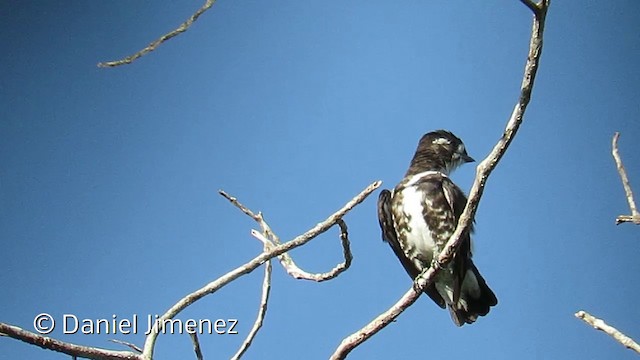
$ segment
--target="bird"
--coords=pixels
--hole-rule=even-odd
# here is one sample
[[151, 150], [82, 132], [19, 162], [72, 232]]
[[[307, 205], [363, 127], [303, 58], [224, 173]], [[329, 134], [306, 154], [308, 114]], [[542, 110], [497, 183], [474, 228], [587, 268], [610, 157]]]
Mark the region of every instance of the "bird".
[[[475, 160], [468, 155], [463, 141], [448, 130], [438, 130], [424, 134], [421, 138], [404, 178], [392, 190], [382, 189], [377, 202], [378, 217], [383, 241], [388, 243], [396, 256], [410, 277], [414, 279], [424, 270], [429, 268], [456, 229], [460, 217], [467, 203], [467, 196], [449, 177], [450, 173], [461, 165]], [[497, 299], [494, 293], [489, 287], [472, 260], [472, 246], [471, 235], [473, 228], [473, 223], [468, 231], [463, 233], [461, 243], [450, 262], [437, 274], [435, 280], [423, 290], [440, 308], [448, 308], [453, 322], [458, 326], [474, 323], [478, 317], [487, 315], [492, 307], [497, 305]]]

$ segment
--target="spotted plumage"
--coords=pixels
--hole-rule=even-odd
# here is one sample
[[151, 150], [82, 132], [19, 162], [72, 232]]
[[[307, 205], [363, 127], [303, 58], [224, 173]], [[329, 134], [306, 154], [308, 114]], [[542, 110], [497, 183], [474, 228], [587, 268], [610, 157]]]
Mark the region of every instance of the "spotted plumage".
[[[378, 215], [383, 238], [390, 246], [411, 278], [414, 278], [431, 265], [433, 258], [437, 256], [455, 230], [460, 216], [464, 209], [467, 199], [463, 191], [450, 180], [448, 174], [462, 164], [474, 160], [467, 155], [463, 142], [449, 131], [439, 130], [425, 134], [421, 139], [410, 166], [402, 181], [392, 191], [382, 190], [378, 202]], [[470, 231], [463, 235], [462, 243], [450, 263], [440, 271], [435, 280], [424, 292], [437, 304], [443, 308], [448, 307], [455, 325], [461, 326], [466, 323], [472, 323], [480, 316], [486, 315], [492, 306], [497, 305], [497, 299], [480, 274], [472, 260]]]

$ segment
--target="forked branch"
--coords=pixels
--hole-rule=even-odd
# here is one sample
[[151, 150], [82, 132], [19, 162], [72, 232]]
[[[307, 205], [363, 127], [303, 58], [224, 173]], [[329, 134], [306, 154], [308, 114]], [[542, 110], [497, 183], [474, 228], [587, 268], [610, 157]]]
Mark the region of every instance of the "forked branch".
[[[186, 296], [177, 302], [156, 321], [150, 333], [147, 337], [141, 354], [129, 351], [116, 351], [78, 345], [50, 338], [42, 335], [27, 331], [19, 327], [0, 322], [0, 335], [6, 336], [51, 350], [77, 357], [102, 360], [111, 359], [142, 360], [151, 360], [159, 331], [159, 324], [172, 319], [187, 307], [205, 296], [213, 293], [239, 277], [249, 273], [270, 260], [307, 243], [335, 225], [340, 226], [340, 235], [346, 255], [345, 263], [350, 263], [350, 254], [348, 247], [347, 229], [342, 219], [349, 211], [362, 202], [382, 184], [379, 180], [370, 185], [349, 201], [341, 208], [326, 219], [292, 240], [282, 244], [274, 244], [262, 234], [267, 233], [273, 234], [260, 213], [256, 215], [244, 207], [231, 197], [227, 197], [230, 201], [235, 202], [238, 207], [257, 221], [264, 223], [263, 232], [258, 238], [264, 245], [263, 252], [250, 261], [229, 272], [210, 283]], [[266, 310], [270, 274], [271, 270], [267, 266], [263, 288], [260, 309], [253, 329], [234, 358], [239, 358], [249, 345], [260, 326]], [[202, 356], [199, 347], [197, 337], [191, 336], [197, 356]], [[334, 270], [330, 272], [334, 277], [343, 270]]]

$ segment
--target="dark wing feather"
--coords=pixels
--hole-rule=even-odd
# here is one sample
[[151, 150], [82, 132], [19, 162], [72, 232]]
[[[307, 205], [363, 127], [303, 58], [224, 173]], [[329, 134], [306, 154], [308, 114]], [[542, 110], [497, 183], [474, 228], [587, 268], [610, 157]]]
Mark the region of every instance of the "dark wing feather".
[[[461, 294], [461, 287], [467, 271], [468, 260], [471, 256], [471, 243], [470, 234], [473, 230], [473, 224], [470, 230], [462, 235], [462, 241], [452, 260], [452, 265], [457, 276], [453, 285], [453, 303], [457, 303]], [[456, 226], [467, 202], [465, 194], [448, 178], [443, 178], [442, 185], [444, 193], [453, 215]]]
[[[491, 307], [497, 305], [497, 299], [494, 293], [488, 286], [478, 270], [472, 261], [471, 244], [470, 234], [473, 232], [473, 223], [469, 230], [462, 235], [462, 242], [453, 259], [453, 265], [457, 275], [454, 293], [454, 300], [456, 304], [460, 296], [464, 296], [468, 306], [468, 310], [455, 306], [450, 309], [452, 317], [457, 326], [461, 326], [465, 323], [473, 323], [478, 317], [487, 315]], [[457, 224], [467, 202], [466, 196], [457, 186], [447, 179], [443, 184], [443, 189], [449, 192], [447, 196]], [[473, 296], [469, 294], [462, 294], [465, 290], [460, 288], [468, 270], [471, 270], [478, 284], [480, 293], [479, 296]]]
[[[389, 244], [395, 254], [411, 278], [414, 279], [421, 273], [405, 255], [397, 238], [397, 235], [393, 223], [393, 219], [391, 209], [391, 199], [392, 195], [390, 191], [384, 188], [380, 193], [377, 205], [378, 205], [378, 217], [383, 240]], [[423, 291], [437, 304], [437, 305], [444, 309], [446, 305], [444, 300], [437, 291], [433, 283]]]

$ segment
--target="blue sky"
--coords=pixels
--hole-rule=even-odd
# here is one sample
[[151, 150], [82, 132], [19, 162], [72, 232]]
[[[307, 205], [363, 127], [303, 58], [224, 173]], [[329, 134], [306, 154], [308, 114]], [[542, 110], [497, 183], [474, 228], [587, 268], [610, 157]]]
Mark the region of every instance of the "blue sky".
[[[220, 1], [187, 32], [131, 65], [112, 69], [97, 69], [96, 63], [129, 55], [184, 21], [201, 2], [4, 2], [0, 4], [0, 113], [0, 238], [2, 242], [0, 281], [0, 320], [31, 330], [34, 316], [45, 311], [58, 319], [65, 313], [93, 319], [164, 313], [179, 298], [254, 257], [262, 246], [248, 234], [256, 225], [216, 193], [222, 188], [265, 217], [284, 241], [308, 230], [376, 179], [389, 189], [402, 178], [421, 134], [445, 127], [463, 139], [471, 156], [483, 159], [500, 136], [518, 95], [531, 27], [531, 12], [517, 1], [484, 2], [256, 1]], [[614, 226], [614, 217], [630, 212], [610, 152], [612, 133], [621, 131], [620, 150], [634, 188], [640, 194], [639, 107], [640, 3], [631, 1], [554, 1], [548, 16], [544, 53], [532, 101], [518, 136], [490, 179], [477, 214], [475, 261], [499, 299], [499, 305], [473, 325], [456, 329], [448, 315], [424, 296], [384, 330], [350, 354], [350, 359], [427, 357], [470, 358], [635, 358], [635, 354], [574, 318], [573, 313], [583, 308], [640, 340], [639, 288], [634, 275], [640, 272], [638, 228], [629, 224]], [[376, 217], [375, 194], [346, 216], [355, 259], [351, 268], [335, 280], [321, 284], [293, 280], [275, 263], [272, 293], [265, 324], [245, 359], [325, 359], [340, 341], [394, 303], [412, 283], [386, 244], [382, 243]], [[258, 305], [262, 274], [261, 268], [188, 308], [181, 319], [238, 319], [238, 335], [200, 336], [206, 358], [229, 358], [252, 326]], [[291, 254], [307, 271], [328, 271], [342, 258], [336, 229]], [[0, 359], [48, 359], [65, 357], [3, 337], [0, 341]], [[120, 349], [109, 338], [143, 344], [143, 335], [65, 335], [58, 328], [49, 336], [81, 344]], [[189, 358], [193, 354], [187, 335], [160, 336], [156, 351], [157, 359]], [[464, 166], [452, 176], [463, 189], [470, 189], [474, 166]]]

